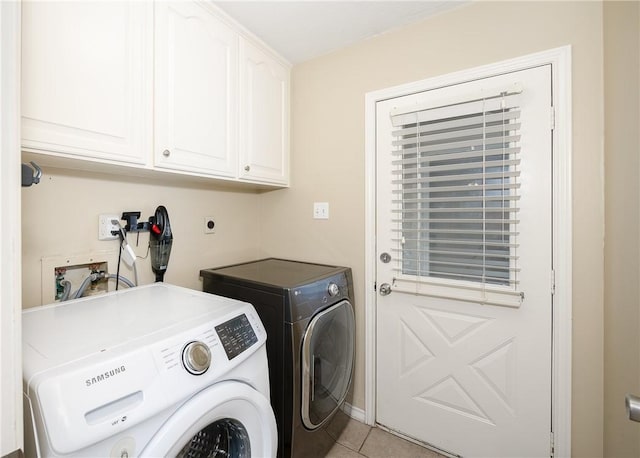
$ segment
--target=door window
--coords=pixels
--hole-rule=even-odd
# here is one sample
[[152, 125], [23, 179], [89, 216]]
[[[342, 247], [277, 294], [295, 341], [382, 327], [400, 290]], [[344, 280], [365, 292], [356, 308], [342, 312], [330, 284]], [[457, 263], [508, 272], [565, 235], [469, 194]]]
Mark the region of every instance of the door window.
[[349, 302], [343, 301], [316, 315], [309, 324], [303, 338], [302, 349], [302, 417], [305, 428], [314, 429], [322, 425], [337, 409], [345, 399], [350, 384], [353, 366], [355, 334], [353, 308]]
[[510, 286], [517, 282], [517, 220], [519, 192], [519, 112], [516, 94], [505, 91], [490, 98], [392, 115], [394, 127], [393, 212], [392, 216], [399, 263], [398, 272], [419, 279], [426, 277]]

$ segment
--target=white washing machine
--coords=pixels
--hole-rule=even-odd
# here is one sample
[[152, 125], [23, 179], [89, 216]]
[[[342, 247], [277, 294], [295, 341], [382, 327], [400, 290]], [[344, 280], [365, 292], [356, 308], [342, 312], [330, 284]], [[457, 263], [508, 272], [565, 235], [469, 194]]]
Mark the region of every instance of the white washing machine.
[[265, 348], [266, 332], [254, 308], [247, 303], [161, 283], [156, 283], [99, 296], [25, 310], [23, 314], [23, 348], [25, 416], [25, 450], [27, 457], [200, 457], [275, 457], [277, 448], [276, 424], [269, 400], [268, 368]]

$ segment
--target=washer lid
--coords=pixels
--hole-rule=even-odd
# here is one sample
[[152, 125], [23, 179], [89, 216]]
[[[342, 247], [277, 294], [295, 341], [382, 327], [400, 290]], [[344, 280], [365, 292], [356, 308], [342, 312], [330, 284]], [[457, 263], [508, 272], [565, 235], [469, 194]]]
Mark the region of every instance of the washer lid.
[[240, 308], [244, 303], [234, 300], [162, 283], [147, 285], [101, 295], [24, 310], [22, 319], [23, 327], [24, 369], [25, 379], [34, 372], [43, 370], [117, 347], [126, 345], [130, 351]]

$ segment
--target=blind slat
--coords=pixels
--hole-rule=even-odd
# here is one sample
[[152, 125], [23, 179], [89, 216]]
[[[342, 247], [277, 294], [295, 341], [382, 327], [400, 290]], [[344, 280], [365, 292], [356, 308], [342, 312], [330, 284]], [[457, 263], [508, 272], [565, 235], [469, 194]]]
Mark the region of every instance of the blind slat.
[[422, 122], [459, 116], [471, 113], [495, 111], [518, 105], [519, 98], [518, 95], [523, 91], [520, 89], [504, 91], [497, 91], [486, 98], [485, 94], [479, 95], [477, 99], [471, 100], [461, 100], [456, 103], [448, 103], [434, 104], [433, 102], [405, 107], [394, 108], [391, 113], [391, 119], [394, 126], [411, 123], [413, 121], [418, 120]]
[[[429, 274], [437, 274], [442, 275], [453, 276], [451, 272], [434, 269], [428, 270], [421, 270], [419, 276], [425, 276], [425, 277]], [[474, 278], [481, 279], [483, 278], [495, 280], [505, 280], [505, 278], [494, 275], [486, 274], [488, 275], [477, 274], [479, 275], [469, 274], [464, 275], [469, 278]], [[451, 267], [457, 266], [460, 267], [467, 267], [471, 268], [478, 267], [477, 265], [472, 265], [456, 264], [452, 263]], [[399, 267], [393, 267], [392, 270], [399, 273], [406, 273]], [[507, 269], [510, 272], [519, 272], [521, 268], [514, 267]], [[489, 270], [494, 270], [492, 269], [486, 269]]]
[[[517, 213], [520, 209], [517, 207], [473, 207], [469, 208], [449, 207], [445, 207], [441, 208], [433, 208], [429, 209], [425, 208], [409, 209], [393, 209], [391, 213], [407, 215], [424, 214], [429, 219], [437, 219], [439, 222], [439, 217], [434, 215], [440, 213], [444, 214], [453, 213], [458, 213], [462, 214], [475, 213], [496, 214], [505, 213]], [[486, 216], [486, 218], [490, 218], [492, 223], [495, 217], [491, 216]]]
[[401, 149], [394, 149], [390, 154], [395, 157], [400, 156], [407, 157], [415, 159], [415, 155], [418, 154], [422, 157], [427, 157], [438, 156], [446, 154], [455, 154], [461, 151], [477, 151], [481, 154], [483, 153], [489, 155], [494, 151], [499, 151], [495, 154], [508, 151], [508, 148], [504, 146], [509, 144], [509, 148], [513, 147], [520, 139], [520, 135], [510, 135], [512, 136], [502, 137], [499, 142], [491, 142], [484, 144], [480, 143], [476, 140], [467, 140], [436, 145], [405, 146]]
[[409, 124], [408, 126], [392, 131], [392, 136], [400, 136], [415, 133], [417, 131], [426, 133], [441, 130], [454, 130], [463, 129], [468, 126], [473, 126], [484, 123], [493, 123], [500, 122], [503, 124], [511, 125], [510, 121], [518, 119], [520, 115], [520, 110], [514, 109], [510, 111], [485, 114], [480, 112], [461, 118], [450, 119], [439, 122]]
[[[520, 233], [516, 231], [491, 230], [487, 229], [480, 233], [475, 230], [455, 229], [450, 229], [446, 231], [446, 234], [456, 234], [475, 235], [484, 233], [485, 235], [492, 236], [516, 236]], [[421, 233], [438, 234], [444, 232], [440, 229], [435, 230], [429, 229], [407, 229], [397, 228], [395, 229], [391, 229], [391, 232], [396, 233], [405, 233], [410, 234]]]
[[[440, 130], [434, 131], [422, 131], [418, 128], [411, 132], [402, 134], [398, 133], [397, 139], [392, 142], [392, 146], [396, 146], [413, 143], [450, 143], [452, 139], [471, 138], [480, 139], [496, 143], [496, 139], [507, 137], [509, 133], [519, 130], [520, 124], [518, 123], [509, 124], [491, 125], [492, 126], [482, 125], [478, 127], [475, 125], [453, 131], [440, 132]], [[503, 134], [501, 135], [490, 135], [492, 134]]]
[[[477, 247], [488, 246], [486, 247], [507, 248], [515, 248], [519, 247], [519, 244], [515, 243], [491, 241], [465, 240], [438, 239], [428, 243], [451, 245], [467, 245]], [[399, 238], [393, 238], [392, 241], [401, 245], [416, 242], [425, 242], [421, 239], [404, 238], [404, 240]], [[402, 251], [402, 248], [393, 248], [391, 250]]]
[[[441, 182], [446, 182], [450, 181], [452, 182], [484, 179], [487, 180], [516, 177], [520, 175], [520, 171], [510, 171], [508, 172], [475, 173], [471, 173], [462, 175], [452, 175], [410, 179], [400, 180], [392, 180], [391, 184], [419, 184]], [[426, 189], [422, 191], [427, 191]]]
[[421, 188], [413, 188], [393, 189], [391, 194], [400, 194], [404, 195], [411, 194], [428, 194], [432, 195], [437, 193], [464, 192], [473, 192], [475, 193], [485, 191], [504, 190], [505, 192], [514, 190], [520, 187], [520, 182], [508, 182], [510, 183], [488, 184], [480, 184], [472, 186], [468, 184], [451, 186], [443, 186], [431, 187], [427, 189]]
[[491, 160], [484, 162], [469, 162], [465, 164], [452, 164], [414, 168], [408, 168], [391, 171], [392, 175], [400, 175], [398, 174], [406, 175], [420, 173], [436, 173], [445, 171], [470, 170], [481, 168], [490, 169], [488, 168], [504, 167], [508, 167], [520, 164], [520, 159], [515, 159], [511, 160]]
[[[442, 149], [452, 148], [448, 145], [465, 141], [475, 142], [476, 145], [505, 143], [505, 139], [515, 136], [510, 133], [516, 131], [516, 129], [505, 129], [504, 126], [493, 126], [480, 129], [475, 129], [455, 133], [461, 135], [451, 135], [451, 133], [434, 134], [429, 136], [413, 136], [407, 135], [400, 137], [392, 142], [392, 146], [400, 146], [416, 144], [427, 146], [436, 146]], [[492, 133], [501, 133], [502, 135], [485, 136]]]
[[[518, 256], [500, 253], [494, 250], [488, 251], [477, 250], [461, 251], [457, 252], [453, 251], [423, 250], [412, 250], [416, 253], [424, 254], [441, 255], [460, 256], [467, 257], [471, 255], [480, 257], [485, 256], [492, 259], [510, 259], [514, 260], [519, 258]], [[397, 251], [401, 251], [397, 249], [393, 249], [392, 252]]]
[[396, 166], [404, 165], [408, 165], [428, 163], [434, 161], [450, 160], [469, 159], [481, 158], [484, 156], [490, 156], [501, 155], [510, 157], [519, 153], [521, 149], [518, 147], [512, 147], [508, 148], [503, 148], [486, 150], [484, 149], [478, 149], [471, 151], [459, 153], [445, 153], [441, 155], [421, 155], [418, 157], [413, 157], [402, 159], [393, 160], [391, 163]]
[[458, 197], [454, 196], [440, 197], [426, 198], [404, 199], [395, 199], [391, 202], [397, 204], [402, 203], [406, 204], [423, 203], [440, 203], [467, 202], [471, 203], [480, 202], [488, 202], [515, 201], [520, 199], [520, 196], [513, 195], [501, 196], [466, 196]]

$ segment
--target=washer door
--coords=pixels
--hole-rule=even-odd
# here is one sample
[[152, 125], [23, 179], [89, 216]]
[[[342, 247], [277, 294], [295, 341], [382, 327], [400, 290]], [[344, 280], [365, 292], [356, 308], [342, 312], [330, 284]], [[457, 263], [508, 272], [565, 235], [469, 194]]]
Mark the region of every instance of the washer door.
[[352, 305], [346, 300], [334, 305], [315, 315], [309, 323], [303, 337], [302, 344], [302, 394], [301, 413], [304, 426], [309, 429], [316, 429], [329, 419], [345, 399], [351, 382], [354, 360], [355, 332], [354, 323], [354, 313]]
[[214, 385], [196, 394], [178, 409], [162, 426], [142, 451], [139, 457], [236, 457], [240, 458], [261, 457], [275, 457], [277, 448], [277, 436], [275, 418], [268, 399], [248, 385], [238, 382], [225, 381]]

